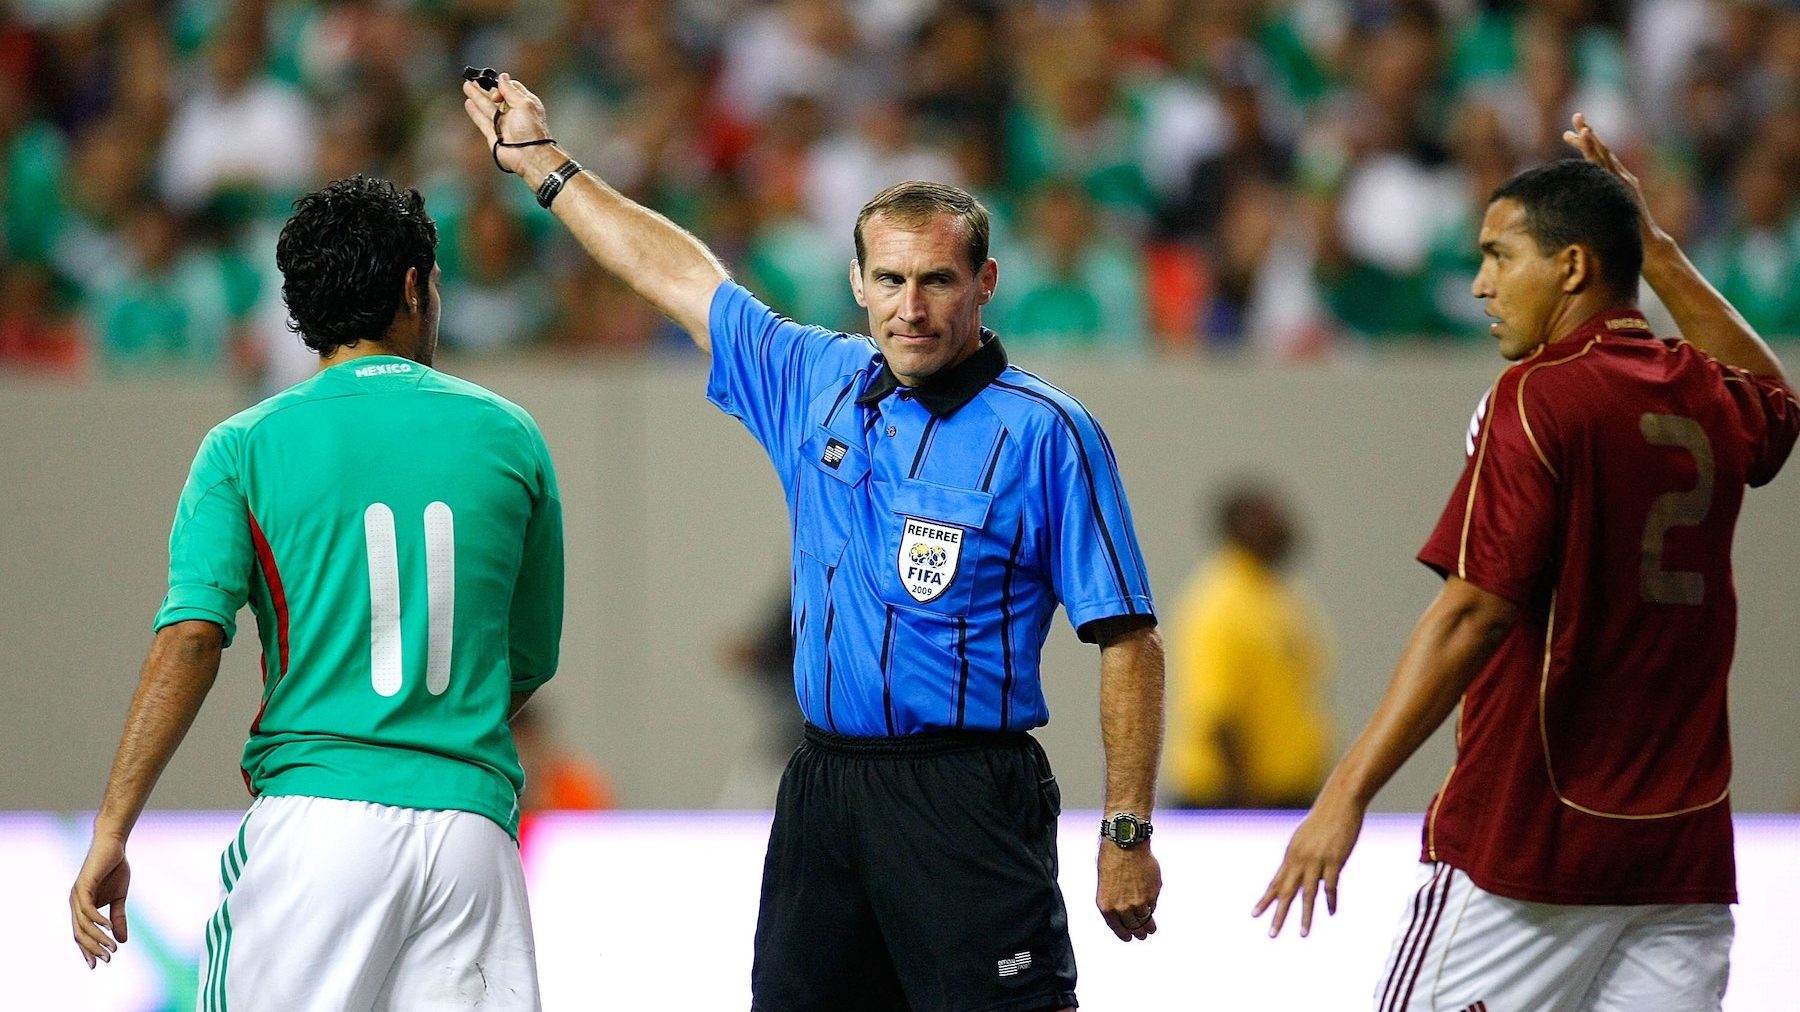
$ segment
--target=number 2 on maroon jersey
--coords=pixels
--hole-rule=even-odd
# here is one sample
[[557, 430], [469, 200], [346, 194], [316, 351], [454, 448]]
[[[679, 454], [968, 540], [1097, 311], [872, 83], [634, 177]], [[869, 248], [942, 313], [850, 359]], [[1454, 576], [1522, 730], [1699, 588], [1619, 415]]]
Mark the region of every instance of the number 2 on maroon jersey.
[[1692, 418], [1669, 414], [1644, 413], [1640, 419], [1640, 431], [1647, 442], [1656, 446], [1676, 447], [1687, 451], [1695, 461], [1696, 481], [1692, 490], [1666, 492], [1652, 502], [1643, 533], [1639, 595], [1649, 603], [1698, 605], [1704, 600], [1705, 582], [1703, 573], [1663, 569], [1664, 543], [1667, 532], [1674, 527], [1696, 526], [1704, 521], [1710, 509], [1714, 488], [1715, 461], [1711, 440], [1703, 427]]

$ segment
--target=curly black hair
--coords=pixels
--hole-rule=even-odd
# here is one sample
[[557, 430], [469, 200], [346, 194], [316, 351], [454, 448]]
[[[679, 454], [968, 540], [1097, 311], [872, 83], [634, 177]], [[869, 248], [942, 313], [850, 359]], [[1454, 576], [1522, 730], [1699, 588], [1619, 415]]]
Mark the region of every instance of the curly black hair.
[[295, 201], [295, 212], [282, 229], [275, 256], [283, 278], [283, 295], [290, 314], [289, 328], [299, 334], [307, 346], [322, 355], [363, 340], [381, 340], [401, 306], [407, 269], [419, 269], [423, 298], [430, 299], [429, 286], [422, 283], [434, 267], [438, 232], [417, 189], [402, 189], [385, 179], [360, 176], [336, 181]]

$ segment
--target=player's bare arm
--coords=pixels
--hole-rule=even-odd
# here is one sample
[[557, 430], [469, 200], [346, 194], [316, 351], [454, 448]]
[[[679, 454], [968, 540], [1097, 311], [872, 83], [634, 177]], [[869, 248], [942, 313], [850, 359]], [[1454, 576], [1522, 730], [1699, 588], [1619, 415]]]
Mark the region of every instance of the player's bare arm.
[[1787, 379], [1778, 358], [1735, 308], [1702, 276], [1672, 237], [1653, 220], [1644, 198], [1640, 182], [1577, 112], [1563, 138], [1588, 161], [1602, 167], [1625, 183], [1638, 204], [1644, 249], [1643, 276], [1671, 314], [1684, 339], [1721, 362], [1757, 375]]
[[1301, 937], [1310, 933], [1316, 897], [1322, 886], [1328, 912], [1335, 914], [1339, 876], [1357, 840], [1368, 805], [1381, 788], [1453, 711], [1467, 686], [1502, 641], [1518, 615], [1514, 604], [1453, 575], [1415, 626], [1388, 687], [1373, 716], [1328, 779], [1312, 809], [1292, 837], [1282, 863], [1251, 915], [1258, 918], [1273, 905], [1270, 937], [1279, 935], [1295, 897], [1301, 899]]
[[[702, 351], [710, 351], [709, 314], [713, 293], [728, 274], [706, 245], [662, 215], [631, 200], [588, 171], [572, 176], [550, 207], [599, 265], [611, 272], [687, 332]], [[536, 191], [546, 178], [571, 158], [558, 144], [494, 148], [497, 107], [499, 131], [505, 141], [513, 143], [551, 137], [542, 100], [509, 75], [501, 74], [495, 91], [485, 91], [474, 81], [464, 81], [465, 109], [499, 162]]]
[[[1137, 625], [1100, 630], [1098, 638], [1101, 644], [1100, 711], [1105, 768], [1105, 814], [1130, 813], [1150, 820], [1163, 733], [1164, 653], [1161, 635], [1155, 626]], [[1148, 839], [1127, 849], [1102, 839], [1099, 850], [1096, 904], [1109, 928], [1123, 941], [1146, 938], [1156, 931], [1154, 912], [1162, 885], [1159, 865]]]
[[111, 955], [128, 937], [126, 903], [130, 874], [124, 846], [155, 784], [190, 727], [216, 677], [223, 648], [223, 633], [218, 625], [203, 620], [173, 623], [157, 632], [142, 671], [94, 827], [91, 847], [69, 895], [74, 939], [91, 969], [99, 962], [110, 962]]

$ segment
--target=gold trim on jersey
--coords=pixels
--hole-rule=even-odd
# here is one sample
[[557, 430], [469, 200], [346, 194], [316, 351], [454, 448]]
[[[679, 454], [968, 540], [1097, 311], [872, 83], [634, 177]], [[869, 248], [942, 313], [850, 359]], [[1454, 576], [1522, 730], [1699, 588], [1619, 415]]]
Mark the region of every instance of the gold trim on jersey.
[[1457, 574], [1459, 578], [1467, 579], [1466, 570], [1467, 540], [1472, 521], [1473, 509], [1488, 441], [1497, 411], [1492, 400], [1498, 392], [1498, 381], [1487, 396], [1489, 408], [1482, 430], [1481, 438], [1465, 503], [1465, 515], [1459, 543]]
[[[1548, 460], [1533, 432], [1526, 412], [1524, 398], [1525, 385], [1533, 373], [1539, 369], [1566, 363], [1584, 356], [1596, 345], [1602, 341], [1602, 336], [1597, 334], [1579, 351], [1562, 359], [1538, 363], [1524, 370], [1517, 385], [1517, 408], [1523, 429], [1532, 447], [1538, 458], [1554, 480], [1560, 480], [1560, 476]], [[1609, 321], [1608, 326], [1616, 322], [1627, 322], [1643, 326], [1642, 322], [1632, 318], [1625, 318], [1621, 321]]]
[[1644, 319], [1632, 316], [1609, 319], [1604, 323], [1607, 328], [1613, 330], [1628, 330], [1651, 331], [1651, 327]]
[[[1734, 382], [1754, 386], [1746, 376], [1736, 375], [1729, 367], [1721, 373], [1722, 380], [1727, 383]], [[1759, 398], [1757, 404], [1763, 419], [1766, 423], [1768, 411]]]
[[[1727, 367], [1727, 371], [1722, 374], [1723, 380], [1727, 382], [1737, 382], [1755, 386], [1759, 386], [1747, 372], [1742, 375], [1736, 374], [1743, 371], [1735, 367]], [[1797, 408], [1800, 408], [1800, 397], [1796, 397], [1794, 393], [1787, 389], [1779, 391], [1783, 397]], [[1764, 407], [1765, 417], [1767, 412]], [[1759, 399], [1759, 407], [1761, 403]]]
[[1467, 580], [1466, 569], [1467, 542], [1473, 514], [1473, 509], [1489, 437], [1496, 422], [1499, 411], [1497, 400], [1500, 386], [1508, 372], [1542, 355], [1549, 345], [1541, 344], [1519, 363], [1507, 368], [1495, 382], [1484, 401], [1487, 406], [1486, 416], [1482, 421], [1481, 439], [1465, 504], [1465, 516], [1459, 543], [1457, 576]]
[[1649, 821], [1675, 817], [1701, 811], [1723, 802], [1730, 794], [1729, 786], [1711, 801], [1671, 811], [1648, 814], [1630, 814], [1601, 811], [1577, 803], [1564, 794], [1558, 782], [1554, 767], [1547, 727], [1547, 697], [1548, 681], [1553, 658], [1554, 633], [1557, 595], [1553, 591], [1550, 602], [1545, 637], [1544, 663], [1540, 682], [1539, 705], [1540, 736], [1547, 773], [1553, 792], [1562, 804], [1584, 814], [1601, 818], [1629, 821]]

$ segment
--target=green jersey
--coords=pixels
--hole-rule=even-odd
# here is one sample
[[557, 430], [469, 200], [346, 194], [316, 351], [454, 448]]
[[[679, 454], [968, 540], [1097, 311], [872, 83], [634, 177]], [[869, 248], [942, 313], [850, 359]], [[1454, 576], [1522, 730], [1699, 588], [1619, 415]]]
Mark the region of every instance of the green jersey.
[[221, 423], [204, 438], [181, 498], [171, 534], [169, 592], [155, 620], [156, 628], [193, 618], [217, 623], [230, 644], [240, 607], [251, 605], [262, 643], [264, 688], [242, 760], [246, 782], [255, 795], [300, 795], [479, 813], [516, 833], [523, 776], [507, 723], [510, 696], [548, 681], [556, 668], [563, 611], [563, 552], [560, 502], [552, 463], [538, 426], [524, 410], [482, 388], [401, 358], [373, 355], [335, 366]]

